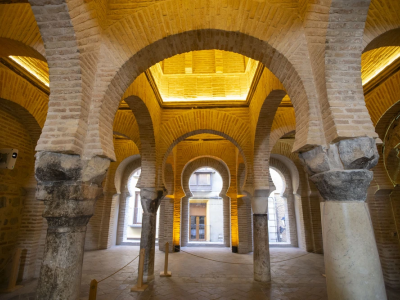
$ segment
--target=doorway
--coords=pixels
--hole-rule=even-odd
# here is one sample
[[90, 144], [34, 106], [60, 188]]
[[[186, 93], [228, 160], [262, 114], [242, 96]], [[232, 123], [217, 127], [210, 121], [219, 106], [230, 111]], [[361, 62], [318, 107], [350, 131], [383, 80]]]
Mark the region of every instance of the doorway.
[[206, 225], [205, 227], [206, 221], [206, 217], [204, 216], [190, 216], [190, 241], [206, 241]]

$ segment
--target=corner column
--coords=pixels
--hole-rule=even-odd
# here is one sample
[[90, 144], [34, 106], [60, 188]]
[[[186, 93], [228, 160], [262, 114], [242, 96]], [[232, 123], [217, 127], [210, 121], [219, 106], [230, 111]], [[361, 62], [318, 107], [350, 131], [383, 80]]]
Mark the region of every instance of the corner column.
[[37, 299], [79, 299], [86, 227], [89, 220], [94, 212], [95, 201], [102, 192], [101, 184], [104, 178], [110, 163], [108, 159], [97, 157], [87, 160], [82, 160], [79, 156], [48, 152], [39, 152], [36, 156], [35, 174], [38, 182], [36, 196], [38, 200], [44, 201], [45, 207], [43, 215], [47, 220], [48, 226], [43, 259], [41, 267], [37, 291]]
[[374, 139], [366, 137], [347, 140], [343, 140], [326, 148], [321, 146], [299, 155], [301, 160], [310, 176], [311, 181], [315, 184], [324, 200], [322, 215], [323, 238], [328, 298], [333, 300], [350, 299], [386, 299], [386, 295], [382, 271], [367, 204], [365, 203], [367, 196], [367, 190], [374, 174], [369, 170], [377, 164], [379, 157]]
[[253, 230], [254, 248], [253, 252], [254, 270], [254, 280], [257, 281], [266, 283], [271, 281], [270, 260], [269, 245], [268, 222], [268, 203], [269, 189], [261, 189], [255, 190], [251, 201], [252, 205], [253, 215]]
[[144, 275], [144, 281], [150, 281], [154, 279], [155, 244], [156, 228], [156, 223], [157, 211], [162, 199], [166, 195], [164, 195], [163, 191], [157, 191], [153, 188], [140, 187], [141, 203], [143, 208], [142, 229], [141, 234], [140, 249], [145, 248]]

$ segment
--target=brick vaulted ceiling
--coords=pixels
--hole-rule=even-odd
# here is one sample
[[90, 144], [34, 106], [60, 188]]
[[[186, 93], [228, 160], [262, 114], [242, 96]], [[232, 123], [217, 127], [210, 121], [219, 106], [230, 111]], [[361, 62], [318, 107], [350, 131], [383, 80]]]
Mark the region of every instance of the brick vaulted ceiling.
[[206, 50], [202, 51], [194, 51], [175, 56], [158, 63], [149, 69], [153, 79], [164, 104], [174, 102], [215, 101], [230, 101], [245, 102], [248, 98], [252, 84], [256, 84], [258, 78], [256, 75], [260, 63], [244, 56], [236, 53], [217, 50]]

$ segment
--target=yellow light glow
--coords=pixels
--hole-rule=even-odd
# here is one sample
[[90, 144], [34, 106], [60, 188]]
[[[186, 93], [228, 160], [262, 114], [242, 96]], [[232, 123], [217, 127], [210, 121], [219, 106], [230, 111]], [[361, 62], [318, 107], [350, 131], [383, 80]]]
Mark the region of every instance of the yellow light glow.
[[12, 60], [22, 67], [48, 87], [49, 87], [49, 85], [48, 70], [46, 75], [46, 70], [42, 70], [40, 64], [42, 65], [46, 63], [40, 62], [41, 61], [35, 59], [16, 56], [9, 56]]
[[258, 67], [258, 62], [239, 54], [218, 50], [201, 50], [177, 55], [153, 66], [149, 69], [156, 85], [163, 102], [190, 102], [231, 101], [245, 102]]
[[198, 97], [192, 99], [188, 99], [184, 97], [180, 98], [175, 98], [163, 97], [163, 101], [166, 102], [172, 102], [191, 101], [195, 102], [200, 101], [246, 101], [246, 98], [243, 98], [239, 96], [233, 95], [229, 95], [225, 97], [213, 97], [211, 100], [210, 97], [206, 97], [196, 96]]
[[181, 222], [180, 218], [181, 212], [181, 198], [183, 197], [183, 193], [175, 193], [174, 196], [174, 208], [173, 227], [173, 245], [180, 245], [180, 234]]
[[[391, 55], [386, 59], [381, 59], [382, 65], [380, 66], [369, 75], [362, 81], [362, 83], [363, 87], [365, 85], [378, 75], [386, 68], [390, 65], [396, 60], [400, 57], [400, 47], [395, 47], [398, 49], [394, 49], [397, 51], [392, 55]], [[386, 49], [384, 48], [381, 49], [377, 49], [376, 52], [381, 51]], [[388, 48], [390, 47], [385, 47]]]
[[233, 197], [231, 197], [231, 242], [232, 246], [238, 246], [239, 244], [238, 222], [238, 213], [237, 198]]

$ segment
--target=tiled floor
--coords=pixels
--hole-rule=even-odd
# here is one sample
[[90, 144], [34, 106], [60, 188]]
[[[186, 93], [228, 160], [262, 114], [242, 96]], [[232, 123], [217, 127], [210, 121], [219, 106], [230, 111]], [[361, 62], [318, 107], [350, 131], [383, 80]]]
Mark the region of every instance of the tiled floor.
[[[318, 300], [327, 299], [325, 279], [322, 275], [324, 272], [323, 255], [311, 254], [295, 248], [271, 248], [272, 274], [272, 284], [263, 285], [253, 281], [252, 255], [232, 254], [228, 248], [190, 248], [181, 249], [205, 258], [234, 263], [234, 264], [216, 262], [188, 254], [184, 252], [170, 254], [169, 260], [169, 270], [173, 272], [171, 278], [162, 278], [158, 276], [163, 267], [165, 253], [156, 251], [155, 279], [146, 291], [141, 293], [130, 292], [130, 288], [136, 283], [137, 270], [137, 260], [115, 275], [98, 284], [97, 300], [126, 299], [172, 299], [176, 300], [215, 299], [241, 299], [275, 299], [297, 299]], [[81, 299], [88, 299], [89, 284], [92, 279], [100, 280], [122, 267], [138, 254], [139, 247], [134, 246], [118, 246], [108, 250], [85, 252], [81, 291]], [[29, 299], [36, 286], [36, 281], [33, 281], [11, 295], [0, 297], [0, 299]]]

